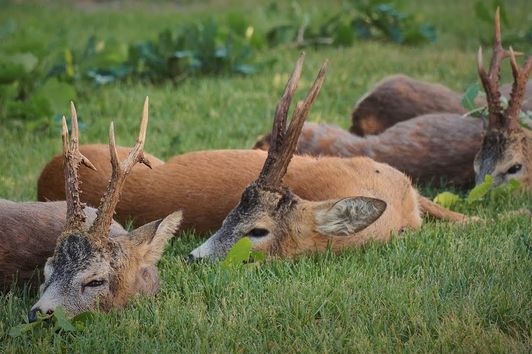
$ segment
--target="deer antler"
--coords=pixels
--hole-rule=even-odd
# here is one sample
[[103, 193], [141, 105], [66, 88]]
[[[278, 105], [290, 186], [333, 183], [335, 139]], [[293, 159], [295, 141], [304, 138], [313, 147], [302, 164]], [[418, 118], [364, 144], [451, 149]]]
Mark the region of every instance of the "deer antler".
[[148, 109], [149, 101], [147, 96], [144, 103], [143, 113], [139, 133], [136, 144], [130, 152], [127, 158], [120, 163], [117, 155], [113, 123], [111, 122], [109, 130], [109, 145], [111, 158], [112, 172], [111, 179], [97, 211], [97, 216], [89, 231], [89, 236], [93, 241], [106, 240], [108, 236], [110, 227], [112, 223], [115, 209], [117, 204], [127, 176], [130, 172], [134, 165], [138, 162], [142, 163], [151, 168], [151, 164], [144, 156], [143, 151], [146, 135], [148, 120]]
[[514, 79], [509, 103], [505, 112], [507, 128], [514, 129], [519, 127], [519, 116], [525, 92], [529, 74], [532, 68], [532, 56], [529, 56], [522, 69], [518, 66], [513, 49], [510, 47], [509, 51], [511, 60], [512, 72]]
[[77, 113], [73, 102], [71, 102], [71, 115], [72, 135], [70, 141], [66, 119], [63, 115], [62, 122], [62, 135], [64, 162], [65, 192], [67, 207], [67, 212], [65, 228], [65, 232], [81, 231], [85, 222], [84, 205], [80, 200], [80, 182], [78, 174], [79, 165], [83, 164], [91, 169], [96, 170], [94, 166], [86, 157], [82, 155], [79, 149], [79, 131], [77, 117]]
[[277, 106], [275, 114], [271, 137], [271, 144], [268, 153], [268, 155], [258, 179], [258, 184], [275, 188], [280, 186], [283, 177], [286, 173], [288, 165], [294, 153], [302, 127], [310, 109], [322, 86], [328, 66], [328, 61], [324, 62], [307, 96], [303, 102], [298, 102], [293, 114], [289, 127], [285, 131], [289, 107], [300, 77], [304, 60], [304, 53], [302, 53], [297, 61], [293, 72], [287, 84], [282, 97]]

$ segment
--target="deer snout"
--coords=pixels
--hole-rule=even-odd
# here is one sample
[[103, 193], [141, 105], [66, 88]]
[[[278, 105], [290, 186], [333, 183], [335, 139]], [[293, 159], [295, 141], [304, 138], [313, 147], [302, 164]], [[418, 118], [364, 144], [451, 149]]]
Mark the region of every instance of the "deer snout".
[[[28, 320], [31, 324], [31, 322], [35, 322], [37, 319], [37, 317], [38, 313], [42, 314], [41, 308], [35, 307], [28, 312]], [[46, 313], [46, 314], [51, 315], [53, 312], [53, 310], [48, 310]]]
[[184, 257], [184, 261], [189, 264], [195, 263], [198, 259], [191, 253], [189, 254], [188, 255]]

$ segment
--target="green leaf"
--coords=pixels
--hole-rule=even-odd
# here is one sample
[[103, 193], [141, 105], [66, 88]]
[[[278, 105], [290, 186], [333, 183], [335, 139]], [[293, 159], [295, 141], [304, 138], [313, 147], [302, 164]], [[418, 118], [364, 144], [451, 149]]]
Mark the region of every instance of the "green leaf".
[[30, 73], [37, 65], [39, 61], [37, 57], [31, 53], [27, 52], [25, 53], [19, 53], [11, 56], [12, 61], [21, 65], [24, 67], [26, 73]]
[[236, 266], [241, 264], [249, 259], [251, 252], [252, 246], [252, 242], [248, 237], [244, 237], [237, 241], [233, 246], [228, 253], [226, 257], [222, 263], [222, 267], [227, 268]]
[[55, 328], [58, 329], [62, 330], [66, 332], [74, 332], [77, 330], [69, 319], [63, 307], [60, 306], [55, 309], [53, 313], [53, 317], [55, 321]]
[[475, 99], [478, 95], [479, 91], [479, 86], [478, 82], [472, 84], [467, 87], [461, 100], [461, 104], [466, 110], [471, 111], [476, 109], [477, 107], [475, 103]]
[[457, 195], [453, 193], [447, 191], [439, 194], [435, 197], [433, 201], [438, 204], [445, 208], [450, 208], [456, 204], [461, 200], [460, 196]]
[[46, 101], [50, 110], [50, 114], [59, 113], [66, 111], [69, 101], [78, 99], [77, 98], [76, 92], [73, 86], [67, 83], [59, 81], [57, 78], [51, 78], [47, 82], [37, 90], [31, 100], [39, 100]]
[[483, 183], [480, 184], [474, 187], [468, 194], [468, 195], [465, 200], [469, 203], [482, 199], [489, 191], [493, 183], [493, 177], [490, 175], [486, 175]]
[[21, 336], [26, 333], [33, 330], [33, 329], [39, 325], [41, 325], [41, 322], [35, 321], [37, 322], [27, 323], [22, 324], [12, 327], [9, 331], [9, 336], [13, 337], [17, 337]]

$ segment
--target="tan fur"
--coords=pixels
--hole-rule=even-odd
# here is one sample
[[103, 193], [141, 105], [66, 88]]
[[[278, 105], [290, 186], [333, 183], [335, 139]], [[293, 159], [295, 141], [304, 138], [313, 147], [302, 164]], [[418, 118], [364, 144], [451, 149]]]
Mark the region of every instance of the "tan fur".
[[[4, 289], [10, 286], [15, 278], [19, 284], [26, 284], [37, 285], [37, 278], [35, 270], [42, 268], [47, 258], [53, 254], [57, 239], [65, 227], [66, 205], [65, 201], [57, 202], [32, 202], [18, 203], [6, 200], [0, 199], [0, 289]], [[116, 221], [111, 228], [111, 237], [127, 233]], [[97, 215], [94, 208], [86, 208], [87, 225], [90, 225]]]
[[[439, 185], [442, 180], [454, 185], [463, 186], [471, 185], [474, 181], [473, 161], [481, 145], [483, 130], [483, 122], [479, 119], [448, 113], [438, 113], [425, 115], [398, 123], [378, 135], [370, 135], [363, 137], [356, 136], [336, 126], [311, 123], [305, 124], [298, 142], [296, 153], [317, 156], [323, 155], [344, 157], [367, 156], [377, 161], [387, 163], [403, 172], [418, 182]], [[253, 147], [268, 150], [270, 136], [268, 135], [257, 142]]]
[[[126, 181], [125, 186], [116, 210], [116, 219], [123, 222], [131, 218], [139, 225], [167, 215], [177, 209], [184, 209], [184, 228], [204, 232], [217, 229], [228, 213], [238, 204], [242, 191], [257, 177], [266, 157], [266, 152], [254, 150], [219, 150], [194, 152], [174, 157], [165, 163], [150, 170], [142, 167], [133, 170]], [[284, 185], [289, 186], [300, 198], [315, 201], [358, 195], [375, 195], [389, 204], [402, 203], [406, 192], [413, 189], [409, 179], [397, 170], [387, 165], [363, 157], [349, 158], [323, 157], [318, 159], [308, 156], [294, 156], [284, 180]], [[81, 147], [81, 152], [96, 165], [99, 170], [97, 174], [83, 166], [79, 167], [82, 184], [82, 200], [91, 205], [96, 205], [110, 175], [110, 167], [97, 161], [108, 161], [109, 154], [105, 145], [89, 145]], [[50, 161], [41, 174], [38, 185], [38, 194], [40, 199], [64, 199], [62, 184], [61, 157], [57, 156]], [[409, 212], [419, 213], [417, 202], [407, 200], [405, 208], [409, 208]]]

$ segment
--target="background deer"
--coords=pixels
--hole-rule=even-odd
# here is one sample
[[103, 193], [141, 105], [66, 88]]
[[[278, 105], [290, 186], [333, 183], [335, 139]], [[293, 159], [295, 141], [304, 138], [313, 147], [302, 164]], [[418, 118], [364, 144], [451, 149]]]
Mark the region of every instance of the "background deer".
[[[444, 182], [460, 186], [471, 185], [474, 181], [473, 161], [480, 148], [483, 132], [483, 124], [481, 119], [466, 117], [451, 113], [436, 113], [421, 116], [397, 123], [378, 135], [369, 135], [362, 137], [352, 134], [336, 126], [312, 123], [305, 123], [297, 144], [296, 153], [304, 155], [349, 157], [356, 156], [366, 156], [380, 162], [386, 163], [396, 168], [418, 182], [425, 183], [431, 183], [437, 186]], [[271, 135], [265, 135], [253, 147], [257, 149], [266, 150], [270, 147]]]
[[116, 153], [113, 122], [109, 130], [109, 142], [112, 170], [112, 175], [93, 222], [90, 227], [86, 227], [84, 206], [80, 199], [80, 183], [77, 169], [81, 163], [90, 168], [95, 168], [92, 164], [79, 150], [79, 137], [76, 111], [72, 104], [72, 136], [69, 142], [66, 121], [63, 117], [63, 126], [64, 184], [66, 192], [66, 222], [64, 230], [57, 239], [57, 244], [53, 254], [47, 261], [44, 268], [44, 282], [41, 286], [39, 299], [29, 312], [28, 317], [30, 321], [35, 321], [38, 312], [51, 313], [58, 306], [63, 306], [71, 315], [98, 307], [104, 310], [122, 306], [129, 298], [138, 293], [150, 295], [156, 292], [159, 286], [157, 271], [155, 266], [162, 254], [165, 245], [177, 229], [182, 219], [181, 212], [175, 212], [164, 219], [152, 222], [129, 233], [123, 233], [114, 237], [109, 237], [114, 211], [127, 176], [138, 161], [150, 166], [143, 153], [143, 149], [148, 121], [148, 100], [146, 100], [137, 143], [124, 161], [120, 162]]
[[[418, 229], [422, 224], [420, 204], [432, 203], [423, 199], [413, 187], [408, 177], [388, 165], [379, 163], [367, 158], [349, 159], [329, 158], [325, 157], [321, 159], [322, 176], [312, 176], [317, 179], [315, 188], [329, 191], [330, 199], [319, 201], [308, 201], [282, 186], [282, 180], [286, 173], [296, 147], [297, 141], [310, 107], [322, 84], [327, 63], [323, 66], [305, 100], [297, 104], [289, 127], [285, 129], [289, 106], [299, 78], [303, 61], [302, 56], [296, 66], [276, 110], [268, 156], [257, 179], [246, 187], [238, 204], [225, 219], [220, 229], [204, 243], [189, 254], [189, 260], [224, 257], [230, 248], [242, 237], [249, 236], [253, 243], [254, 249], [263, 251], [270, 255], [291, 256], [305, 252], [323, 250], [330, 245], [334, 251], [349, 246], [360, 245], [371, 239], [385, 241], [389, 239], [391, 235], [407, 228]], [[355, 177], [345, 168], [349, 163], [360, 173]]]
[[[493, 174], [495, 186], [512, 178], [529, 186], [531, 178], [528, 169], [530, 130], [519, 125], [519, 111], [532, 109], [523, 105], [530, 70], [529, 60], [523, 69], [518, 68], [515, 58], [511, 58], [515, 82], [505, 88], [510, 98], [508, 107], [503, 115], [496, 82], [491, 82], [498, 79], [500, 62], [504, 56], [510, 56], [510, 52], [495, 54], [497, 68], [491, 68], [490, 75], [484, 73], [479, 61], [479, 74], [485, 90], [489, 111], [488, 129], [484, 138], [483, 120], [452, 113], [434, 113], [408, 119], [408, 115], [435, 109], [448, 111], [451, 106], [456, 112], [460, 100], [458, 95], [439, 85], [426, 84], [401, 75], [386, 80], [360, 102], [353, 115], [363, 119], [358, 121], [361, 125], [376, 128], [357, 132], [361, 134], [384, 131], [379, 134], [360, 137], [349, 133], [336, 126], [305, 123], [295, 152], [316, 156], [325, 155], [346, 157], [355, 156], [367, 156], [378, 161], [390, 164], [419, 182], [439, 184], [442, 180], [460, 186], [466, 186], [474, 182], [482, 183], [486, 174]], [[269, 148], [271, 136], [267, 135], [257, 142], [253, 148], [265, 150]], [[498, 11], [496, 17], [496, 46], [500, 47], [500, 31]]]
[[[497, 8], [495, 19], [495, 31], [492, 57], [488, 73], [483, 67], [482, 48], [479, 48], [477, 59], [478, 73], [485, 91], [489, 114], [487, 131], [483, 139], [481, 148], [475, 158], [474, 165], [477, 184], [482, 183], [486, 175], [491, 175], [495, 186], [513, 179], [520, 181], [528, 190], [532, 190], [532, 132], [520, 126], [519, 115], [524, 98], [528, 78], [532, 65], [532, 56], [528, 57], [523, 67], [519, 67], [516, 60], [515, 54], [510, 46], [509, 51], [504, 50], [502, 46], [500, 29], [499, 8]], [[500, 67], [502, 60], [509, 56], [514, 80], [507, 109], [503, 110], [500, 98], [501, 94], [498, 89], [498, 83], [500, 76]]]
[[[352, 125], [349, 130], [352, 133], [360, 136], [380, 134], [387, 129], [400, 122], [431, 113], [454, 113], [459, 116], [467, 113], [461, 102], [462, 94], [457, 93], [442, 85], [420, 81], [402, 74], [387, 77], [375, 86], [372, 91], [363, 96], [357, 103], [352, 113]], [[529, 95], [523, 102], [522, 111], [532, 111], [532, 82], [528, 81], [526, 91]], [[512, 89], [512, 84], [506, 84], [501, 87], [501, 94], [506, 97], [510, 97], [510, 93]], [[475, 101], [478, 106], [486, 105], [484, 98], [478, 97]], [[435, 119], [439, 116], [431, 116]]]

